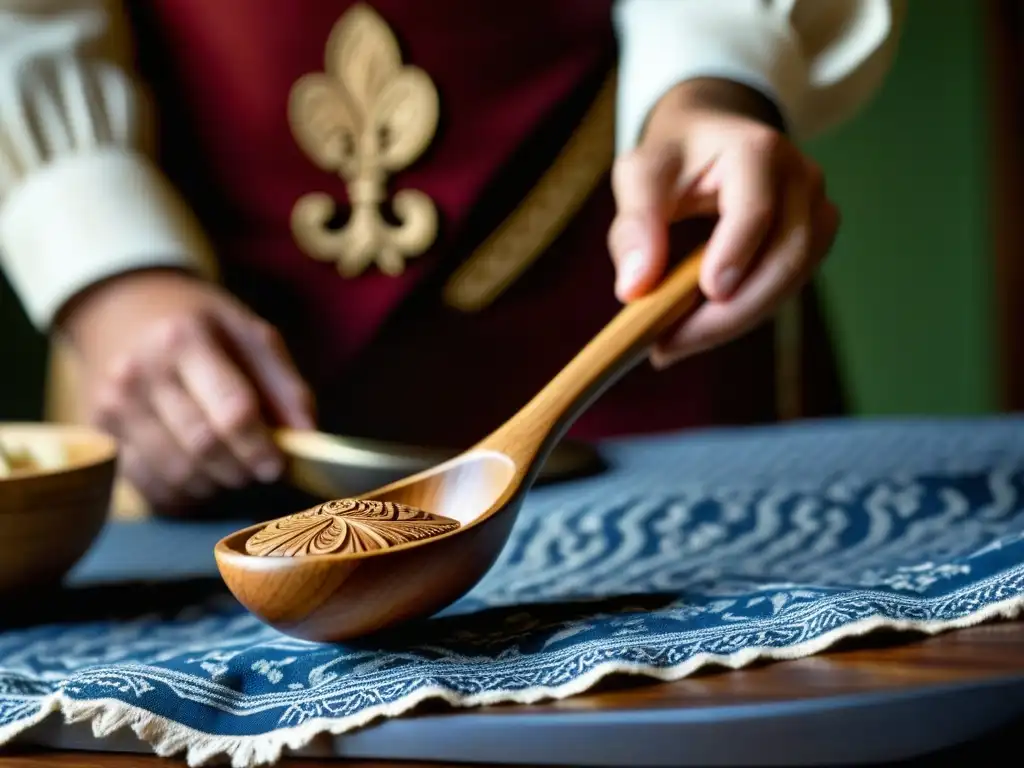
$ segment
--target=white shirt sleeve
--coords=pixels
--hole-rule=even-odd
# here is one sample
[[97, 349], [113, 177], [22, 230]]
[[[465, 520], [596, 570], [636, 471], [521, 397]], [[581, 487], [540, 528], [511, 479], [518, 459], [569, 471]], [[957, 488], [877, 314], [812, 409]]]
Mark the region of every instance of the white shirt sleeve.
[[636, 146], [652, 107], [675, 84], [698, 77], [718, 77], [748, 85], [772, 100], [780, 111], [790, 133], [799, 140], [812, 137], [851, 118], [879, 88], [889, 69], [906, 11], [906, 0], [616, 0], [614, 15], [620, 50], [617, 126], [617, 148], [620, 152]]
[[210, 273], [215, 266], [208, 243], [188, 207], [151, 160], [147, 126], [151, 124], [144, 95], [131, 73], [130, 35], [119, 4], [109, 0], [0, 0], [0, 263], [34, 325], [46, 332], [60, 308], [79, 291], [111, 275], [152, 266], [176, 266]]

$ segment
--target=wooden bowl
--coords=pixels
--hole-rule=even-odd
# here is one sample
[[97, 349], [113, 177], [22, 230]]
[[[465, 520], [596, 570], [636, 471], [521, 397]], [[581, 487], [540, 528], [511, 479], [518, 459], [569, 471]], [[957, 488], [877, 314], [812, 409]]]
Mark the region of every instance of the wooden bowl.
[[40, 423], [0, 423], [0, 440], [6, 453], [16, 456], [26, 450], [36, 458], [36, 466], [0, 478], [0, 596], [9, 596], [30, 588], [56, 586], [84, 555], [103, 528], [111, 503], [118, 452], [115, 439], [87, 427]]

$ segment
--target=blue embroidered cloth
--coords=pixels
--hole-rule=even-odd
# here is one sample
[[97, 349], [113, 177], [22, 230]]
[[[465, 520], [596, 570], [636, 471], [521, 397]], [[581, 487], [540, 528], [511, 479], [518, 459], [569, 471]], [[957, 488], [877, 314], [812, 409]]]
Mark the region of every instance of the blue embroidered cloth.
[[[263, 626], [227, 599], [201, 600], [170, 619], [146, 614], [131, 619], [54, 623], [0, 633], [0, 741], [6, 741], [56, 710], [73, 721], [90, 720], [98, 736], [129, 725], [161, 755], [185, 751], [192, 765], [225, 754], [238, 766], [265, 764], [323, 732], [338, 733], [404, 712], [425, 699], [439, 698], [461, 706], [534, 701], [582, 692], [615, 671], [673, 680], [715, 661], [735, 668], [761, 658], [790, 658], [819, 652], [841, 638], [883, 627], [934, 632], [1016, 614], [1024, 600], [1024, 421], [1010, 420], [824, 423], [782, 428], [721, 431], [609, 443], [604, 450], [613, 468], [605, 475], [533, 491], [507, 548], [492, 572], [462, 602], [402, 634], [339, 646], [299, 642]], [[76, 575], [80, 584], [170, 573], [209, 572], [210, 536], [190, 548], [174, 543], [185, 527], [112, 526]]]

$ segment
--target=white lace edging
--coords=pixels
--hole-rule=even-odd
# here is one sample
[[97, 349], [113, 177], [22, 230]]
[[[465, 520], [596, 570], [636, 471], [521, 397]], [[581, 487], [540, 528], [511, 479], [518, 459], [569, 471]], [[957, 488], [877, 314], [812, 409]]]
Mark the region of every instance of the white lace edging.
[[911, 631], [934, 635], [998, 619], [1014, 620], [1024, 612], [1024, 594], [989, 605], [969, 615], [951, 620], [899, 620], [881, 617], [863, 619], [835, 629], [797, 645], [783, 648], [765, 647], [744, 649], [731, 655], [699, 654], [676, 666], [661, 668], [618, 661], [606, 662], [562, 686], [539, 686], [521, 691], [493, 691], [463, 696], [439, 687], [421, 689], [400, 700], [370, 708], [340, 719], [316, 718], [305, 723], [256, 736], [220, 736], [202, 732], [116, 699], [71, 700], [59, 691], [43, 699], [39, 711], [32, 717], [0, 728], [0, 744], [4, 744], [59, 711], [67, 724], [90, 721], [95, 738], [104, 738], [127, 726], [143, 741], [149, 744], [157, 756], [172, 757], [185, 751], [189, 766], [200, 766], [218, 756], [229, 756], [233, 768], [253, 768], [278, 762], [284, 749], [300, 750], [321, 734], [339, 735], [367, 725], [375, 720], [398, 717], [427, 700], [441, 700], [455, 708], [469, 708], [500, 704], [530, 704], [582, 694], [611, 674], [632, 674], [668, 682], [684, 678], [711, 664], [738, 670], [759, 660], [785, 661], [815, 655], [841, 640], [881, 630]]

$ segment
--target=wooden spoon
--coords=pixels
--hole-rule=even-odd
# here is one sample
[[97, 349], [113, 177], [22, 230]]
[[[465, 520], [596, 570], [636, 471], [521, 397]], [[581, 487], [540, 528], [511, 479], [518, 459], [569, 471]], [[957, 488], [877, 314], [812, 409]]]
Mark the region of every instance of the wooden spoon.
[[[579, 415], [622, 375], [646, 357], [650, 344], [697, 305], [701, 297], [698, 286], [702, 249], [697, 250], [646, 296], [627, 305], [549, 384], [512, 418], [470, 450], [439, 465], [361, 496], [362, 504], [338, 501], [270, 523], [279, 539], [288, 539], [288, 556], [268, 556], [247, 552], [247, 542], [258, 533], [267, 540], [266, 524], [255, 525], [229, 535], [216, 544], [214, 554], [222, 577], [234, 596], [257, 617], [286, 634], [314, 641], [343, 641], [432, 614], [463, 596], [491, 568], [504, 546], [526, 494], [551, 449]], [[350, 544], [346, 553], [311, 554], [342, 538]]]

